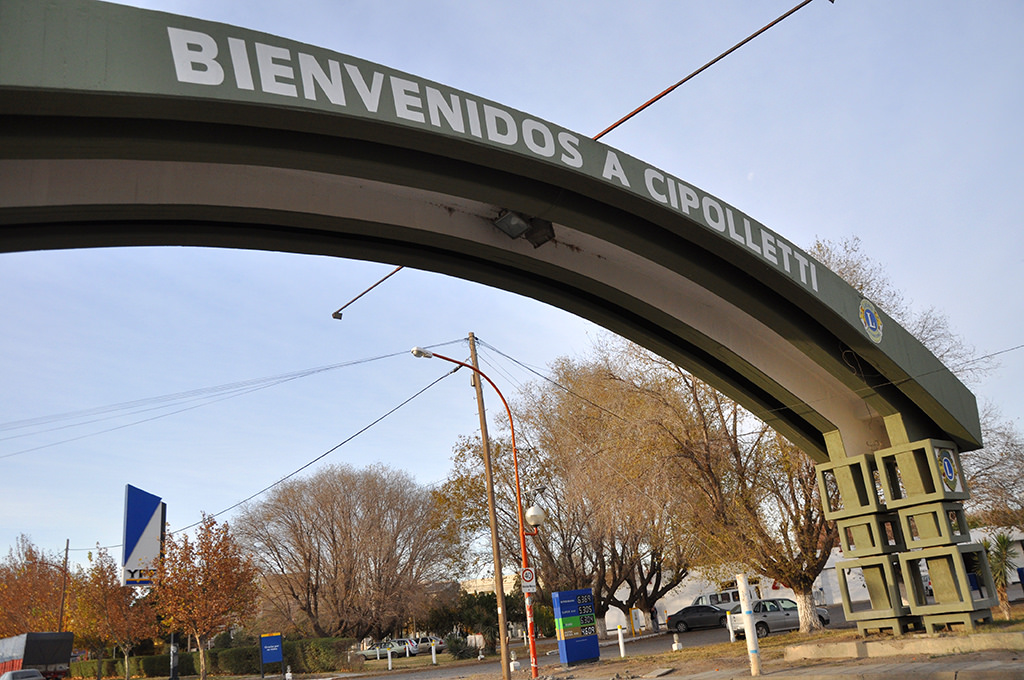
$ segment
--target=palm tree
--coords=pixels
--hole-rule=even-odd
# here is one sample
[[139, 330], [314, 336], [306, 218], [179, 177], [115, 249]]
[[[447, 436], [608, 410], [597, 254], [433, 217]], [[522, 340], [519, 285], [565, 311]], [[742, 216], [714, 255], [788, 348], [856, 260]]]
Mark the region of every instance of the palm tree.
[[1017, 556], [1017, 552], [1013, 547], [1013, 540], [1006, 532], [1000, 532], [994, 535], [991, 542], [987, 539], [983, 539], [983, 545], [986, 549], [994, 583], [997, 593], [999, 608], [1005, 619], [1010, 620], [1010, 607], [1007, 589], [1009, 582], [1009, 575], [1013, 565], [1013, 561]]

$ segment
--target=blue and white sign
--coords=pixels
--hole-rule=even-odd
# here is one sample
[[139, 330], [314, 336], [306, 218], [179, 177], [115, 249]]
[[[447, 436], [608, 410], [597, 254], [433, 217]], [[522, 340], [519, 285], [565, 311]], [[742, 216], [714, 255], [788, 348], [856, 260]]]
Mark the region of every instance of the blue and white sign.
[[161, 498], [130, 485], [125, 486], [125, 510], [122, 570], [122, 585], [152, 585], [156, 566], [162, 548], [166, 515], [166, 504], [161, 502]]
[[282, 636], [279, 632], [272, 634], [262, 634], [260, 639], [261, 659], [261, 665], [283, 662], [283, 651]]

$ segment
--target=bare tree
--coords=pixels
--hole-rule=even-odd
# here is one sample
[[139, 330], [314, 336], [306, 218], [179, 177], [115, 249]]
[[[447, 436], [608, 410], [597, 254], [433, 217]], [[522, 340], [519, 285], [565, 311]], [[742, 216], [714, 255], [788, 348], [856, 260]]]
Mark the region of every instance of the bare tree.
[[443, 577], [449, 549], [443, 537], [449, 533], [427, 490], [418, 486], [408, 474], [382, 466], [357, 471], [345, 466], [330, 466], [305, 479], [293, 480], [276, 488], [266, 499], [245, 509], [238, 521], [239, 535], [256, 558], [263, 574], [266, 597], [277, 613], [285, 613], [298, 630], [320, 636], [344, 635], [359, 638], [398, 631], [411, 617], [424, 612], [427, 597], [425, 585]]
[[817, 238], [808, 252], [867, 298], [876, 304], [919, 341], [965, 383], [976, 383], [998, 365], [991, 357], [978, 357], [974, 348], [955, 331], [947, 315], [933, 306], [917, 312], [913, 306], [893, 284], [883, 266], [863, 252], [860, 238], [856, 236], [836, 242]]
[[[634, 605], [649, 613], [655, 602], [680, 582], [687, 572], [685, 552], [676, 538], [675, 490], [668, 487], [649, 452], [638, 438], [644, 431], [614, 413], [629, 410], [626, 392], [608, 380], [604, 366], [561, 359], [552, 368], [552, 380], [525, 386], [514, 405], [520, 452], [520, 468], [523, 490], [546, 486], [542, 499], [549, 518], [528, 545], [544, 593], [588, 587], [593, 589], [598, 632], [605, 634], [604, 619], [612, 606], [627, 612]], [[442, 492], [462, 505], [457, 511], [467, 528], [483, 537], [485, 516], [484, 477], [479, 439], [461, 439], [455, 450], [453, 470]], [[496, 477], [497, 511], [506, 566], [520, 562], [514, 479], [508, 438], [492, 441], [492, 461]]]
[[996, 408], [989, 404], [982, 412], [981, 416], [985, 442], [984, 448], [963, 456], [964, 468], [972, 495], [970, 500], [965, 502], [975, 524], [1000, 527], [1016, 527], [1024, 532], [1024, 437], [1012, 421], [1002, 419]]
[[822, 570], [838, 537], [833, 523], [826, 521], [816, 485], [813, 461], [736, 404], [668, 361], [634, 345], [623, 343], [617, 348], [614, 378], [636, 395], [633, 413], [662, 444], [656, 446], [677, 489], [690, 489], [690, 494], [680, 495], [689, 521], [685, 524], [689, 539], [700, 544], [702, 566], [745, 564], [762, 574], [787, 584], [796, 593], [802, 632], [821, 627], [813, 606], [813, 582]]

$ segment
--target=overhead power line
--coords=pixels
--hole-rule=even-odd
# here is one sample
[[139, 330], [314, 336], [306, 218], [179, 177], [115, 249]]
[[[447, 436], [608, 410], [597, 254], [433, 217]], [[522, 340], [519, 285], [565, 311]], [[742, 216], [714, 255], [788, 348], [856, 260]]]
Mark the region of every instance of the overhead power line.
[[[111, 427], [0, 455], [0, 460], [97, 436], [171, 416], [324, 372], [365, 364], [406, 354], [408, 349], [387, 354], [364, 358], [272, 376], [241, 381], [141, 399], [35, 418], [12, 421], [0, 424], [0, 432], [36, 427], [69, 421], [80, 421], [0, 438], [0, 442], [18, 438], [73, 428], [124, 417], [166, 409], [175, 409]], [[461, 339], [430, 346], [439, 347], [465, 341]], [[197, 401], [201, 402], [186, 406], [181, 405]]]
[[[433, 387], [444, 379], [456, 372], [461, 367], [457, 366], [453, 369], [448, 371], [406, 399], [371, 422], [334, 446], [281, 478], [244, 499], [210, 516], [216, 517], [226, 513], [254, 499], [288, 480], [321, 460], [379, 423]], [[195, 527], [202, 523], [201, 520], [176, 530], [169, 533], [184, 531]]]
[[[381, 422], [388, 417], [420, 396], [443, 380], [457, 371], [461, 367], [456, 367], [442, 375], [368, 424], [358, 430], [334, 446], [267, 486], [226, 508], [212, 514], [211, 517], [218, 517], [254, 499], [288, 480], [326, 457]], [[188, 530], [202, 524], [202, 519], [191, 524], [169, 532], [174, 533]], [[466, 341], [465, 339], [461, 339], [427, 346], [431, 349]], [[73, 551], [97, 550], [96, 546], [89, 548], [69, 548]], [[119, 544], [99, 547], [107, 550], [123, 547]], [[404, 349], [403, 354], [409, 351]]]

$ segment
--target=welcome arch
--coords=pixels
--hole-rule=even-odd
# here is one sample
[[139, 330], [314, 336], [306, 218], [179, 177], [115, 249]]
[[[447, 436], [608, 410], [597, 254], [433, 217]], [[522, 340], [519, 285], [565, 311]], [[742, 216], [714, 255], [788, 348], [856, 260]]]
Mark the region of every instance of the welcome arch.
[[[677, 362], [732, 397], [803, 448], [818, 463], [822, 487], [839, 489], [830, 512], [877, 563], [864, 565], [889, 591], [888, 604], [872, 602], [871, 620], [913, 618], [892, 596], [894, 550], [879, 538], [889, 512], [902, 504], [943, 503], [965, 498], [958, 453], [982, 444], [974, 396], [912, 336], [800, 248], [737, 209], [672, 175], [547, 121], [430, 81], [331, 51], [222, 24], [84, 0], [0, 0], [0, 251], [128, 245], [199, 245], [288, 251], [392, 262], [450, 274], [534, 297], [592, 320]], [[972, 562], [948, 551], [951, 583], [956, 586]], [[973, 621], [976, 602], [962, 592], [955, 612]], [[949, 460], [957, 484], [942, 490], [943, 460]], [[943, 508], [933, 513], [938, 534], [948, 522]], [[496, 226], [502, 216], [519, 217], [517, 226]]]

